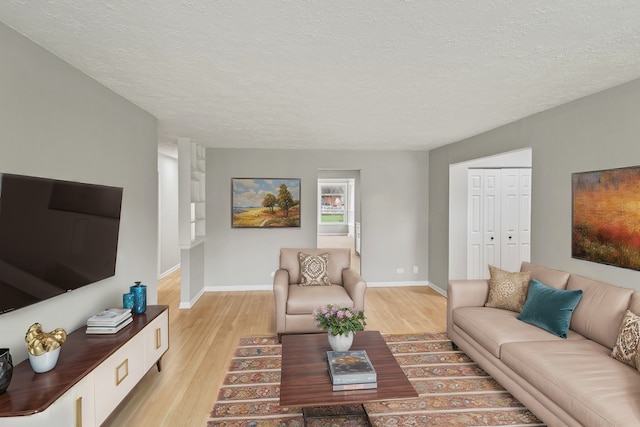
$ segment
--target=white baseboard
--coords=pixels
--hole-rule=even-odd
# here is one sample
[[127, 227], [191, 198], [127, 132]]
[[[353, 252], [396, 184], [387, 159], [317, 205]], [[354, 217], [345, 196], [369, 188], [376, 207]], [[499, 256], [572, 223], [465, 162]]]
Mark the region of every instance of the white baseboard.
[[401, 282], [367, 282], [368, 287], [396, 287], [419, 286], [427, 286], [431, 288], [446, 298], [447, 296], [446, 290], [443, 289], [430, 282], [418, 281], [405, 281]]
[[243, 285], [235, 286], [231, 285], [221, 286], [205, 286], [205, 292], [215, 292], [238, 291], [269, 291], [273, 290], [273, 284], [269, 284], [267, 285]]
[[[205, 286], [205, 292], [241, 291], [270, 291], [274, 288], [272, 284], [268, 284], [266, 285], [243, 285], [235, 286], [231, 285], [215, 286]], [[434, 288], [438, 293], [443, 293], [444, 291], [429, 282], [421, 281], [405, 281], [401, 282], [367, 282], [367, 287], [397, 287], [420, 286], [428, 286]]]
[[[180, 302], [179, 309], [190, 309], [205, 292], [231, 292], [254, 291], [272, 291], [274, 285], [270, 284], [264, 285], [245, 285], [235, 286], [231, 285], [221, 286], [207, 286], [202, 290], [189, 302]], [[421, 286], [428, 286], [445, 297], [447, 297], [447, 293], [446, 291], [430, 282], [418, 281], [406, 281], [402, 282], [368, 282], [367, 286], [372, 288], [379, 287], [398, 287]]]
[[180, 269], [180, 263], [177, 264], [166, 271], [160, 274], [160, 279], [164, 278], [175, 271], [179, 269]]
[[428, 282], [420, 281], [403, 281], [399, 282], [367, 282], [368, 287], [398, 287], [419, 286], [429, 286]]
[[430, 287], [437, 292], [446, 298], [447, 296], [447, 291], [441, 288], [430, 282], [429, 283], [429, 287]]
[[179, 309], [188, 309], [192, 308], [194, 304], [198, 301], [200, 297], [204, 294], [205, 290], [204, 289], [199, 291], [197, 295], [190, 301], [189, 302], [185, 302], [181, 301], [179, 305]]

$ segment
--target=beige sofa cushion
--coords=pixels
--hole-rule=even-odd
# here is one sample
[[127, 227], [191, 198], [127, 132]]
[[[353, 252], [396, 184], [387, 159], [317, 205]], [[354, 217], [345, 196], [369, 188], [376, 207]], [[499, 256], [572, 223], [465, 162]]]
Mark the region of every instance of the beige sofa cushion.
[[610, 350], [614, 347], [622, 320], [626, 311], [629, 306], [633, 290], [611, 285], [584, 277], [572, 274], [566, 288], [571, 290], [582, 289], [583, 295], [572, 316], [570, 328], [589, 339], [605, 346]]
[[[482, 307], [463, 307], [456, 309], [453, 313], [453, 323], [479, 343], [495, 357], [500, 358], [501, 347], [504, 343], [527, 341], [554, 341], [563, 339], [540, 328], [521, 321], [516, 318], [518, 313], [507, 310]], [[572, 340], [581, 340], [585, 338], [570, 330], [567, 339]]]
[[286, 306], [286, 313], [290, 315], [293, 314], [309, 314], [311, 317], [312, 310], [326, 304], [334, 304], [343, 307], [349, 307], [353, 308], [353, 302], [343, 286], [313, 286], [301, 287], [296, 284], [289, 286], [289, 295]]
[[629, 305], [628, 309], [634, 313], [640, 315], [640, 291], [634, 291], [631, 297], [630, 305]]
[[501, 359], [506, 365], [560, 406], [564, 408], [584, 426], [597, 427], [628, 426], [631, 421], [640, 418], [640, 375], [637, 370], [610, 357], [610, 350], [590, 340], [558, 340], [539, 342], [507, 343], [502, 346]]
[[521, 272], [530, 272], [531, 276], [531, 279], [535, 279], [543, 283], [548, 286], [558, 289], [566, 289], [567, 283], [570, 277], [570, 273], [545, 267], [527, 262], [522, 262], [521, 267]]

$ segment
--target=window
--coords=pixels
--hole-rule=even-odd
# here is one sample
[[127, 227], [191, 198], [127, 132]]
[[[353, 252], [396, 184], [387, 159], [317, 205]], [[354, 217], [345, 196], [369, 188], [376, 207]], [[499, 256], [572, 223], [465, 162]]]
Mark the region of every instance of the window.
[[347, 202], [347, 184], [329, 183], [319, 183], [320, 207], [320, 214], [319, 223], [323, 224], [338, 223], [347, 223], [347, 218], [346, 210]]

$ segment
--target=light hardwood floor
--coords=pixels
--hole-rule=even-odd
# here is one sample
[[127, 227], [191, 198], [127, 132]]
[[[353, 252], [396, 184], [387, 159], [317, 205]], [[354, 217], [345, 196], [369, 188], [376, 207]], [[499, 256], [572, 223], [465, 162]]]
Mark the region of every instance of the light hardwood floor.
[[[206, 292], [191, 309], [179, 309], [179, 270], [158, 282], [158, 304], [169, 305], [170, 348], [162, 359], [162, 373], [154, 369], [149, 372], [104, 425], [112, 427], [133, 426], [139, 427], [154, 426], [204, 426], [216, 399], [219, 387], [227, 368], [238, 339], [243, 336], [274, 336], [275, 332], [273, 297], [271, 291], [227, 292]], [[446, 298], [425, 285], [411, 287], [367, 288], [365, 307], [368, 330], [378, 330], [384, 333], [439, 332], [446, 330]]]

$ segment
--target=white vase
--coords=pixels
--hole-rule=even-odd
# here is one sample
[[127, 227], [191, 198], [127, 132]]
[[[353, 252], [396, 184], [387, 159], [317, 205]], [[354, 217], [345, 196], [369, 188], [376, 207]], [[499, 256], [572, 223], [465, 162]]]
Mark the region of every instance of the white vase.
[[47, 372], [53, 369], [56, 365], [60, 352], [61, 347], [59, 347], [54, 350], [46, 352], [41, 355], [35, 356], [30, 353], [28, 353], [29, 362], [34, 372], [38, 373], [42, 373]]
[[350, 349], [353, 342], [354, 333], [350, 330], [347, 335], [333, 335], [330, 330], [328, 333], [328, 340], [331, 347], [333, 351], [347, 351]]

